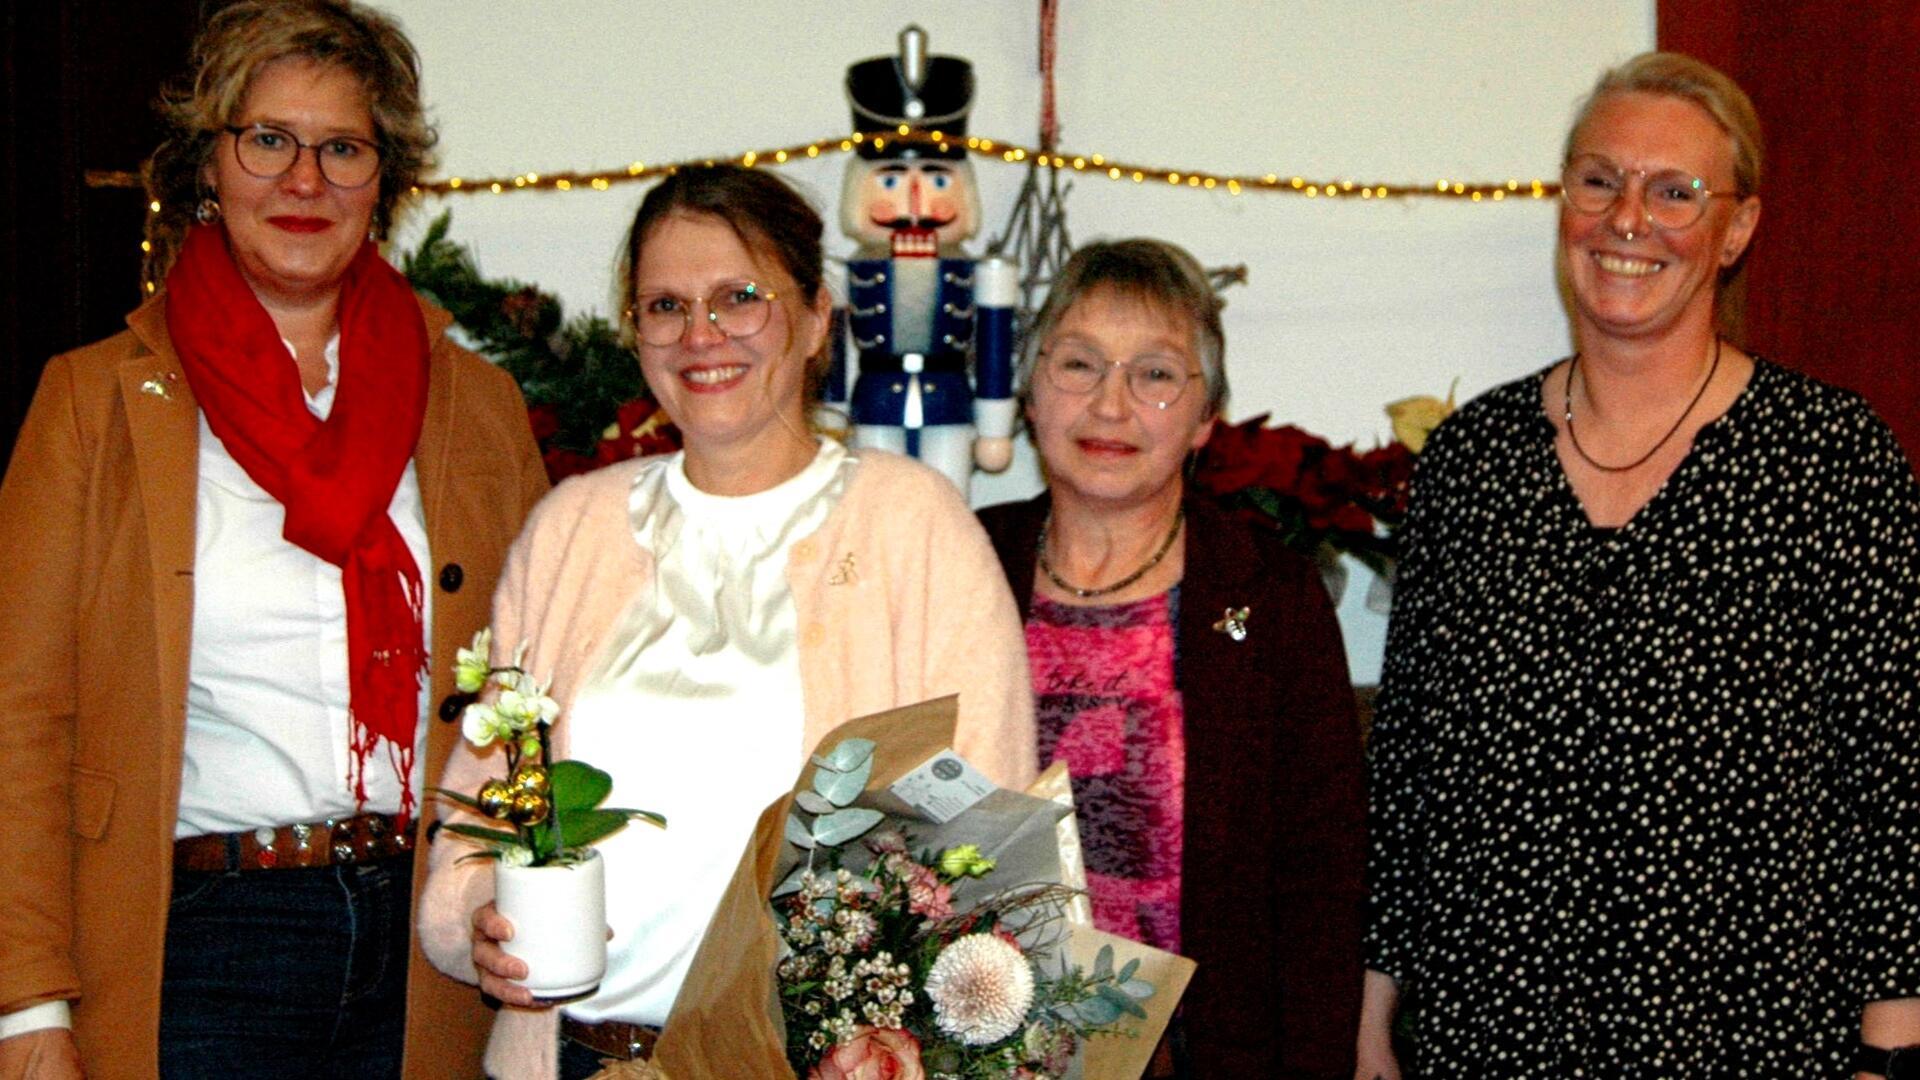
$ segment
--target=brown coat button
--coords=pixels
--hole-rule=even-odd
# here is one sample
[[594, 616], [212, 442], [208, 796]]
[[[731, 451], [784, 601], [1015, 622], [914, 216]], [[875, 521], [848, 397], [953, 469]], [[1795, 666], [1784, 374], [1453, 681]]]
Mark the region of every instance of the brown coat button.
[[462, 567], [457, 563], [448, 563], [442, 569], [439, 575], [439, 585], [445, 592], [452, 593], [459, 591], [464, 581], [464, 573]]
[[467, 704], [472, 700], [472, 695], [456, 692], [446, 696], [438, 706], [438, 716], [444, 722], [455, 722], [461, 717]]

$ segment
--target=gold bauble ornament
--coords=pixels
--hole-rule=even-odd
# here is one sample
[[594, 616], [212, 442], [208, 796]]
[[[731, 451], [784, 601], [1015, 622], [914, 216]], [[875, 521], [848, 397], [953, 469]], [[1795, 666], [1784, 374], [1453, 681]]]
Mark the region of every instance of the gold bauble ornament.
[[551, 778], [547, 769], [538, 765], [523, 765], [514, 772], [511, 781], [511, 786], [516, 793], [525, 792], [547, 797], [551, 791]]
[[488, 781], [481, 786], [476, 796], [480, 811], [487, 816], [494, 819], [505, 819], [512, 808], [514, 795], [508, 784], [498, 779]]
[[538, 825], [547, 818], [551, 809], [551, 803], [545, 796], [525, 791], [513, 794], [509, 816], [514, 823], [524, 826]]

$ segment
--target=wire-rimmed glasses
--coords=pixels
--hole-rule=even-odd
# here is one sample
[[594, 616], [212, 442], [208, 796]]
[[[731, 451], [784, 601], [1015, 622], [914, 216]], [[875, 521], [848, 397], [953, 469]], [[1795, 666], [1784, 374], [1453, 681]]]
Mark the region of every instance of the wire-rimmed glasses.
[[286, 129], [265, 123], [243, 126], [228, 126], [223, 130], [234, 136], [236, 158], [243, 170], [258, 178], [273, 179], [282, 176], [294, 167], [302, 150], [312, 150], [321, 175], [332, 186], [345, 189], [360, 188], [373, 181], [380, 171], [380, 150], [377, 142], [351, 135], [332, 135], [313, 143], [306, 143]]
[[1164, 410], [1179, 400], [1190, 382], [1203, 377], [1201, 370], [1189, 368], [1179, 357], [1169, 354], [1147, 354], [1127, 359], [1108, 359], [1092, 349], [1077, 345], [1069, 344], [1042, 350], [1037, 357], [1044, 376], [1057, 389], [1067, 394], [1082, 395], [1093, 392], [1114, 368], [1124, 368], [1129, 392], [1142, 404]]
[[704, 306], [708, 322], [728, 339], [749, 337], [766, 327], [777, 294], [749, 280], [724, 283], [704, 298], [689, 299], [664, 290], [640, 294], [629, 313], [640, 341], [655, 347], [671, 345], [681, 340], [692, 326], [696, 307]]
[[1712, 199], [1718, 197], [1737, 198], [1737, 192], [1717, 192], [1709, 189], [1702, 178], [1674, 169], [1649, 172], [1645, 170], [1625, 170], [1600, 154], [1584, 154], [1571, 159], [1563, 169], [1561, 194], [1568, 206], [1581, 213], [1595, 215], [1607, 213], [1628, 193], [1628, 177], [1639, 177], [1642, 183], [1643, 202], [1648, 220], [1658, 227], [1669, 230], [1684, 229], [1700, 221]]

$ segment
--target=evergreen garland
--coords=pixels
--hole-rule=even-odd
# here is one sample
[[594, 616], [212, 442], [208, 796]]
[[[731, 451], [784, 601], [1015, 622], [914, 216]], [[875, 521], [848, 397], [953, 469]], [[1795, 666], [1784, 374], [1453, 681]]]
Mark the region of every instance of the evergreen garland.
[[534, 286], [510, 279], [490, 280], [482, 276], [469, 249], [449, 239], [450, 211], [436, 217], [416, 248], [403, 254], [401, 269], [414, 288], [450, 313], [472, 344], [515, 378], [529, 407], [530, 418], [550, 474], [555, 479], [639, 454], [674, 449], [679, 438], [648, 395], [635, 354], [621, 341], [617, 327], [594, 313], [565, 318], [560, 300]]

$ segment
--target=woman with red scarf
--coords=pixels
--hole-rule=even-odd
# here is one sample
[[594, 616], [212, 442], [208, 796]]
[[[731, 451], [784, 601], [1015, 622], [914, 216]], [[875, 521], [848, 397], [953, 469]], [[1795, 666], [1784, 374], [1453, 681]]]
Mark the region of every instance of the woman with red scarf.
[[501, 556], [546, 484], [513, 380], [443, 336], [450, 317], [419, 299], [374, 246], [434, 142], [419, 100], [417, 54], [395, 24], [365, 8], [328, 0], [244, 0], [221, 8], [196, 39], [190, 74], [162, 100], [172, 132], [148, 164], [152, 295], [117, 336], [49, 363], [0, 490], [0, 588], [14, 616], [0, 626], [0, 680], [11, 692], [7, 798], [0, 829], [0, 1076], [397, 1076], [409, 1019], [448, 1049], [405, 1041], [410, 1073], [446, 1075], [473, 997], [410, 965], [409, 927], [423, 774], [438, 770], [458, 730], [427, 719], [450, 688], [446, 658], [483, 623]]

